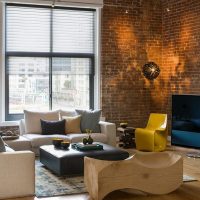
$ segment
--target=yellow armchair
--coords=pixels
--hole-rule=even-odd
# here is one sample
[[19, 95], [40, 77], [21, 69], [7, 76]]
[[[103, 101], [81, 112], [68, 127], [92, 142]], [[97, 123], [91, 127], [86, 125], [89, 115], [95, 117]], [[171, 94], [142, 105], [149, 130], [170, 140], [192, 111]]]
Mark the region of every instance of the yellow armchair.
[[147, 124], [146, 128], [136, 128], [135, 133], [136, 150], [147, 151], [151, 151], [155, 152], [164, 151], [166, 147], [167, 143], [167, 137], [168, 133], [167, 124], [167, 114], [151, 113]]

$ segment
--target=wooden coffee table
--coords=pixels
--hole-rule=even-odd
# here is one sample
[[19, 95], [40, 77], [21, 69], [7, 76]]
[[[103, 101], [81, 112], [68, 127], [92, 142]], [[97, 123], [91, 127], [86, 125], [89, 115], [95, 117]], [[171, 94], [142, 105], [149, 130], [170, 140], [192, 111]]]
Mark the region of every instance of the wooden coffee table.
[[55, 173], [61, 176], [62, 175], [66, 175], [83, 174], [84, 170], [84, 156], [85, 156], [102, 160], [113, 160], [111, 161], [119, 160], [123, 160], [129, 157], [129, 153], [128, 152], [118, 148], [113, 147], [109, 145], [98, 142], [98, 144], [104, 145], [103, 146], [103, 150], [80, 151], [75, 150], [71, 148], [71, 146], [70, 145], [69, 150], [56, 149], [53, 145], [45, 145], [40, 147], [40, 162]]

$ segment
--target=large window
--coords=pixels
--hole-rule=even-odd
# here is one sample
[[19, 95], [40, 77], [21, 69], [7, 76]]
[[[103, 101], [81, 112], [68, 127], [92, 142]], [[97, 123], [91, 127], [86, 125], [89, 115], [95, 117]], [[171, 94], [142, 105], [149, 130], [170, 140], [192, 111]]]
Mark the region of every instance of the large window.
[[23, 109], [28, 109], [41, 111], [45, 111], [53, 109], [84, 108], [88, 109], [93, 108], [94, 100], [94, 57], [95, 47], [94, 34], [95, 10], [89, 9], [79, 9], [41, 6], [8, 4], [6, 6], [6, 59], [6, 120], [14, 120], [22, 118]]

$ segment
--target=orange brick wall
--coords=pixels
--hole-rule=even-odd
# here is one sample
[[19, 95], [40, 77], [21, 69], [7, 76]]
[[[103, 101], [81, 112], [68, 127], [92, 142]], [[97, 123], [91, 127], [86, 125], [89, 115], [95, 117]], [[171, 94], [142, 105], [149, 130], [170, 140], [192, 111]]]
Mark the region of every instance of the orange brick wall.
[[158, 87], [163, 88], [163, 93], [161, 99], [162, 104], [159, 110], [163, 110], [167, 109], [170, 117], [171, 111], [171, 94], [195, 94], [200, 95], [200, 0], [162, 0], [163, 30], [162, 57], [162, 71]]
[[127, 122], [132, 126], [144, 126], [148, 117], [150, 111], [154, 110], [151, 106], [152, 99], [157, 98], [157, 89], [154, 85], [161, 80], [159, 78], [154, 81], [149, 81], [145, 79], [141, 72], [142, 66], [148, 61], [153, 61], [160, 65], [162, 64], [161, 54], [162, 50], [162, 8], [160, 0], [120, 0], [104, 0], [104, 7], [102, 13], [102, 65], [101, 72], [102, 108], [103, 114], [107, 120], [118, 124], [123, 121]]

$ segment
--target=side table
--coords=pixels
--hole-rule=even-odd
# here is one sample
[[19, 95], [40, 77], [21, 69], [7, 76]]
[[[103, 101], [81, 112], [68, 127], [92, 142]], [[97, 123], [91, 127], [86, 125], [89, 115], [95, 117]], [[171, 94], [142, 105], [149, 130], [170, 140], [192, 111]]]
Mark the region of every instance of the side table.
[[120, 141], [119, 146], [122, 147], [127, 148], [131, 148], [135, 147], [135, 129], [137, 128], [131, 127], [125, 127], [127, 128], [118, 127], [117, 129], [118, 133], [119, 131], [121, 135], [120, 136], [119, 143]]

